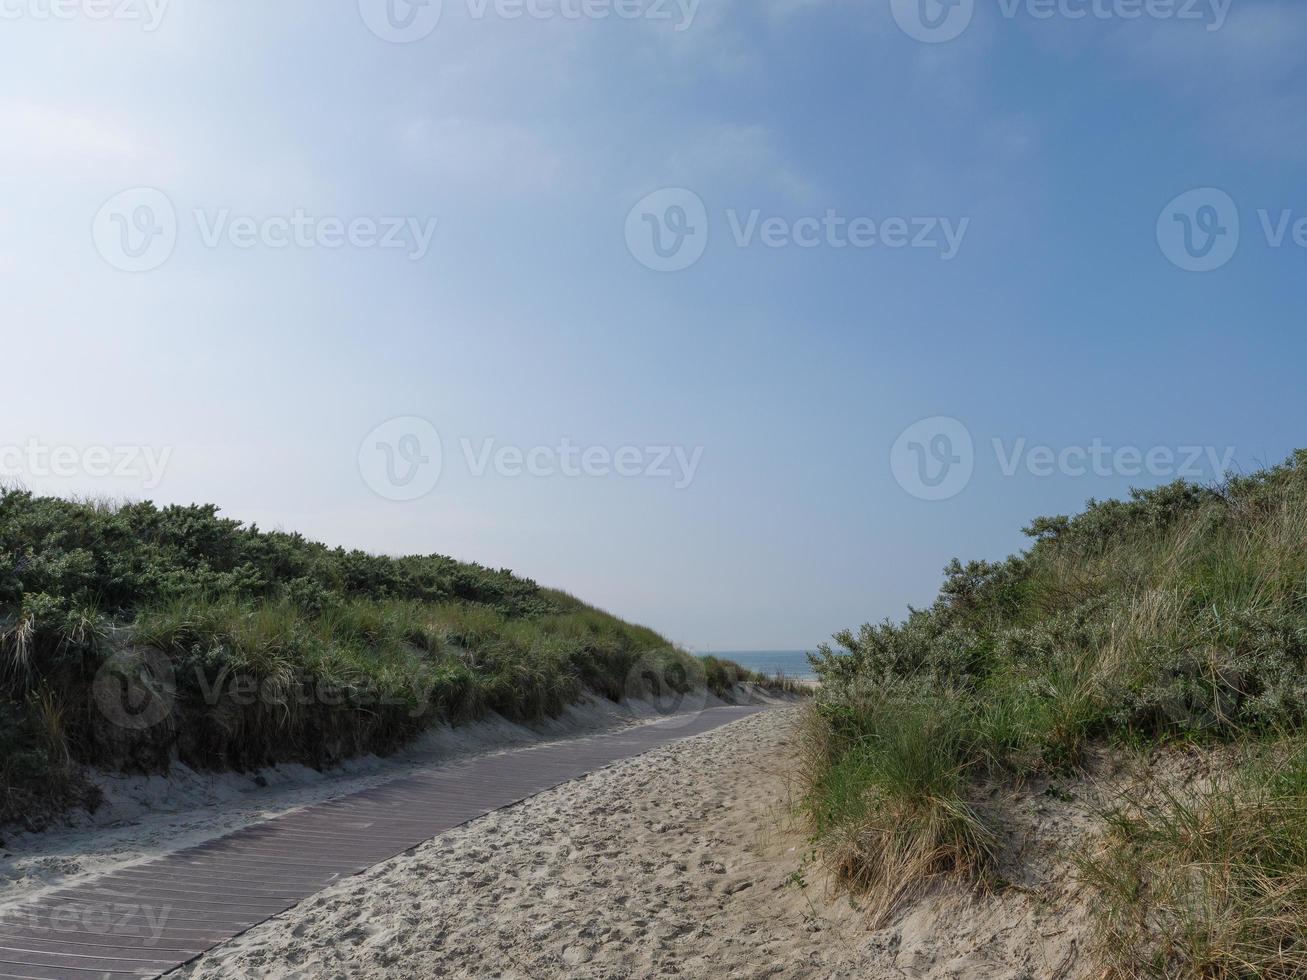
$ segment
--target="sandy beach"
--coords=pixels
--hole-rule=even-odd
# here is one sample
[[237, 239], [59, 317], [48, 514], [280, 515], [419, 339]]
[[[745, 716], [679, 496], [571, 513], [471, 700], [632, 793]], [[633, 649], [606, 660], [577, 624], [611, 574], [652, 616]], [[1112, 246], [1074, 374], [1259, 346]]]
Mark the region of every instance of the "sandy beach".
[[946, 885], [880, 930], [869, 931], [866, 917], [847, 897], [837, 897], [805, 854], [805, 839], [793, 821], [786, 769], [800, 707], [781, 707], [621, 763], [476, 821], [326, 891], [213, 951], [175, 975], [199, 978], [398, 977], [521, 978], [750, 977], [819, 978], [940, 977], [1069, 977], [1083, 975], [1084, 922], [1065, 867], [1043, 853], [1047, 835], [1060, 835], [1062, 845], [1080, 831], [1076, 805], [1040, 792], [992, 802], [1026, 827], [1010, 858], [1026, 877], [999, 895], [980, 898]]

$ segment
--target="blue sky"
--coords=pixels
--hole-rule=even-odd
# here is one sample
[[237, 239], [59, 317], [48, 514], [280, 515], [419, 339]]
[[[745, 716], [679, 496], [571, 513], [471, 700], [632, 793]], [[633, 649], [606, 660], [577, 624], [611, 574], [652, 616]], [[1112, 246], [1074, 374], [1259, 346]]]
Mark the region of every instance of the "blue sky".
[[[439, 552], [518, 570], [704, 649], [810, 647], [836, 630], [930, 601], [949, 557], [999, 557], [1020, 546], [1028, 518], [1166, 480], [1199, 448], [1195, 473], [1209, 480], [1214, 458], [1248, 470], [1304, 446], [1307, 258], [1302, 174], [1307, 157], [1307, 7], [1268, 0], [1150, 6], [1128, 0], [997, 0], [926, 12], [971, 17], [956, 39], [917, 41], [899, 25], [915, 8], [890, 0], [705, 0], [659, 20], [646, 0], [633, 18], [505, 17], [508, 7], [447, 0], [428, 35], [397, 44], [377, 36], [373, 1], [153, 0], [158, 22], [126, 19], [146, 4], [112, 0], [107, 20], [92, 16], [95, 0], [49, 17], [50, 0], [6, 0], [0, 32], [0, 250], [6, 377], [0, 468], [39, 491], [214, 501], [232, 516], [378, 552]], [[689, 204], [694, 233], [677, 272], [647, 267], [655, 227], [675, 245], [673, 206]], [[116, 247], [170, 219], [175, 241], [136, 272]], [[1216, 246], [1210, 271], [1188, 271], [1175, 243], [1187, 220]], [[338, 247], [339, 228], [361, 218], [398, 230], [395, 249], [358, 234]], [[380, 443], [392, 445], [394, 472], [425, 467], [416, 484], [388, 485]], [[563, 442], [594, 454], [583, 473], [558, 450]], [[58, 472], [25, 446], [77, 457]], [[88, 448], [106, 446], [123, 465], [106, 474]], [[282, 244], [297, 213], [312, 226], [300, 243]], [[862, 248], [847, 243], [852, 221], [877, 230]], [[896, 219], [923, 247], [894, 247]], [[155, 480], [140, 462], [146, 452], [167, 463]], [[946, 258], [943, 223], [960, 233]], [[830, 214], [843, 232], [812, 231]]]

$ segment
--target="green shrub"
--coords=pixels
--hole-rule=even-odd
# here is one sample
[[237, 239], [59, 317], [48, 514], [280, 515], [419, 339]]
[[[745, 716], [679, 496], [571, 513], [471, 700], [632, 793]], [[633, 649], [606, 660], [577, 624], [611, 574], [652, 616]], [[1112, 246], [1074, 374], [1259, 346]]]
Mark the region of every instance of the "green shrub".
[[[708, 682], [719, 695], [752, 676], [733, 663], [714, 660], [705, 666], [649, 629], [628, 623], [510, 573], [435, 555], [393, 558], [331, 548], [294, 534], [267, 532], [219, 517], [216, 507], [66, 501], [0, 490], [0, 819], [2, 825], [40, 797], [53, 809], [78, 796], [79, 763], [159, 770], [176, 757], [196, 767], [245, 769], [292, 759], [325, 766], [351, 754], [391, 751], [432, 723], [474, 721], [492, 710], [524, 722], [555, 715], [588, 691], [621, 701], [641, 664], [683, 685]], [[163, 691], [170, 700], [164, 718], [142, 730], [111, 724], [97, 704], [95, 680], [105, 670], [142, 698]], [[133, 677], [151, 663], [148, 683], [133, 689]], [[33, 704], [44, 705], [44, 724], [32, 717]], [[55, 719], [62, 738], [48, 738]]]
[[[823, 686], [812, 711], [812, 750], [805, 755], [806, 808], [820, 848], [846, 882], [874, 893], [883, 911], [897, 900], [894, 882], [926, 879], [949, 868], [983, 879], [987, 835], [963, 801], [980, 778], [1016, 778], [1079, 767], [1094, 740], [1229, 742], [1297, 738], [1307, 720], [1307, 450], [1282, 465], [1210, 487], [1178, 483], [1132, 493], [1128, 501], [1090, 501], [1081, 515], [1038, 518], [1026, 530], [1032, 547], [1001, 562], [950, 562], [937, 601], [904, 619], [840, 632], [811, 659]], [[1141, 915], [1131, 950], [1167, 947], [1162, 962], [1190, 963], [1176, 976], [1302, 976], [1302, 947], [1285, 939], [1286, 922], [1301, 930], [1302, 896], [1289, 872], [1271, 874], [1263, 865], [1271, 829], [1302, 834], [1301, 815], [1287, 796], [1270, 805], [1229, 802], [1264, 799], [1246, 785], [1200, 804], [1180, 803], [1115, 825], [1118, 839], [1138, 842], [1135, 878], [1175, 857], [1144, 845], [1154, 831], [1176, 837], [1173, 824], [1187, 822], [1250, 836], [1205, 853], [1233, 861], [1202, 886], [1221, 896], [1213, 908], [1252, 931], [1226, 936], [1238, 951], [1217, 955], [1219, 936], [1167, 905]], [[1199, 852], [1190, 850], [1186, 874], [1203, 876]], [[905, 873], [904, 854], [935, 856]], [[1262, 974], [1236, 967], [1240, 957], [1267, 966]], [[1140, 894], [1127, 888], [1118, 895], [1123, 910]], [[1273, 941], [1283, 960], [1268, 958]]]

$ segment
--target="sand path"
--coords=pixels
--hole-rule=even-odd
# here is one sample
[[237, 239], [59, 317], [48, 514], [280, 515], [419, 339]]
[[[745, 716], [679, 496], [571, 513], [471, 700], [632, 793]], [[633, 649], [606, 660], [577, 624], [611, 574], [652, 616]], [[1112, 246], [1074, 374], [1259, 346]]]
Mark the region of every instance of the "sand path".
[[[211, 952], [176, 975], [216, 980], [243, 977], [291, 978], [422, 977], [478, 978], [705, 978], [1076, 977], [1084, 974], [1082, 917], [1058, 865], [1048, 865], [1046, 876], [998, 896], [977, 899], [968, 889], [946, 886], [882, 930], [869, 931], [865, 915], [828, 889], [806, 856], [803, 834], [793, 825], [786, 774], [799, 707], [774, 709], [606, 768], [457, 829], [327, 891]], [[1015, 821], [1037, 829], [1030, 842], [1036, 854], [1044, 828], [1065, 832], [1042, 793], [1008, 801]]]

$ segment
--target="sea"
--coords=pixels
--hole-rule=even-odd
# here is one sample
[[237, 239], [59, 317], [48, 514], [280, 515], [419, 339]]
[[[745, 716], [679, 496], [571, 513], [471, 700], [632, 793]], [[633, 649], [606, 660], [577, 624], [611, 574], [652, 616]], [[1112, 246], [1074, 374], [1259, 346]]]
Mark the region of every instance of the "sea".
[[770, 675], [780, 672], [791, 678], [802, 680], [815, 679], [815, 675], [807, 659], [807, 651], [742, 651], [713, 650], [699, 652], [734, 661], [751, 670]]

